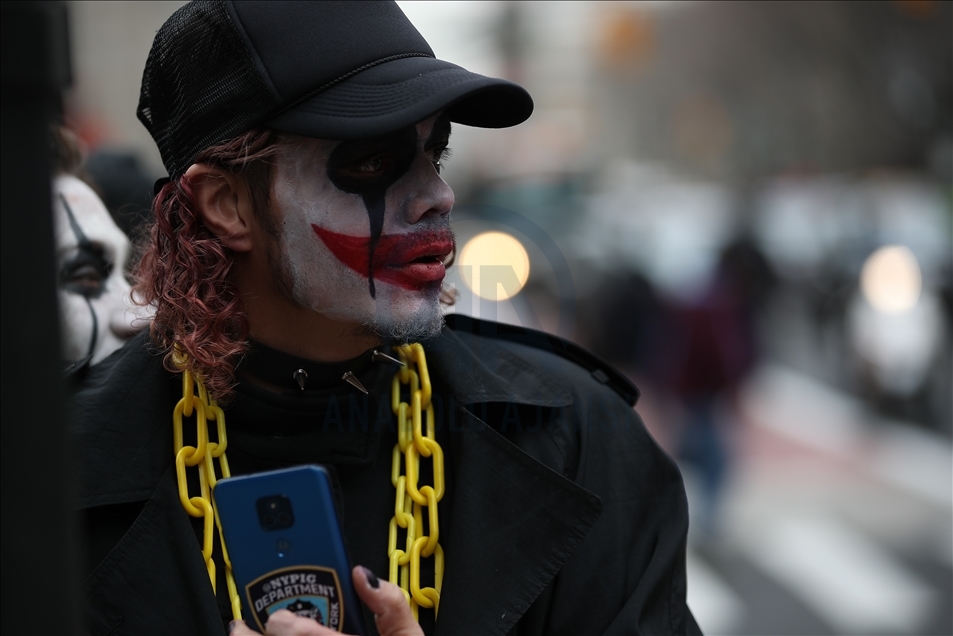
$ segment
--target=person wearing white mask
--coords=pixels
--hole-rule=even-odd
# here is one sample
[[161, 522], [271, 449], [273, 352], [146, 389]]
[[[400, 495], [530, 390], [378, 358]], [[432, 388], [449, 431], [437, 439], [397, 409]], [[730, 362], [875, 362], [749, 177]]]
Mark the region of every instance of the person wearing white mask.
[[80, 178], [81, 158], [77, 140], [68, 130], [60, 128], [52, 133], [56, 162], [52, 186], [57, 270], [58, 303], [60, 309], [62, 358], [71, 372], [102, 360], [148, 324], [150, 311], [134, 304], [131, 298], [131, 287], [126, 278], [127, 264], [131, 254], [131, 245], [127, 236], [119, 229], [95, 191]]

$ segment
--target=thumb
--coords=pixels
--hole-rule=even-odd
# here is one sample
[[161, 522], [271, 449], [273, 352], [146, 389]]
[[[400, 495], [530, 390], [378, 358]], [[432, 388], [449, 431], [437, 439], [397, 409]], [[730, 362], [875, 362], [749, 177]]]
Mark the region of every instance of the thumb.
[[423, 632], [420, 626], [413, 616], [404, 594], [398, 586], [386, 581], [382, 581], [370, 570], [361, 566], [356, 566], [352, 571], [352, 577], [356, 592], [361, 599], [374, 614], [378, 630], [381, 636], [423, 636]]

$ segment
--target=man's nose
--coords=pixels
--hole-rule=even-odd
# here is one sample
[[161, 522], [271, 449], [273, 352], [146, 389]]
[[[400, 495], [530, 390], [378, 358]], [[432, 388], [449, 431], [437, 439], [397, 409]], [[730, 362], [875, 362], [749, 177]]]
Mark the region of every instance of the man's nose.
[[415, 159], [408, 182], [409, 189], [405, 194], [408, 198], [405, 208], [406, 220], [410, 223], [416, 223], [428, 218], [439, 217], [445, 217], [450, 214], [454, 203], [454, 193], [450, 187], [437, 172], [437, 168], [426, 154], [421, 154]]

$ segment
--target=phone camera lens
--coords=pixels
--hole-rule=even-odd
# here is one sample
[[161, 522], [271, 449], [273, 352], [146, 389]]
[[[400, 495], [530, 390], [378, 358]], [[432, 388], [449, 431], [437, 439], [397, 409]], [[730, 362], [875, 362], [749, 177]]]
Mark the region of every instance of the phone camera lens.
[[274, 531], [293, 526], [295, 521], [293, 509], [290, 499], [285, 495], [272, 495], [259, 498], [256, 503], [256, 508], [261, 526], [264, 530], [270, 531]]

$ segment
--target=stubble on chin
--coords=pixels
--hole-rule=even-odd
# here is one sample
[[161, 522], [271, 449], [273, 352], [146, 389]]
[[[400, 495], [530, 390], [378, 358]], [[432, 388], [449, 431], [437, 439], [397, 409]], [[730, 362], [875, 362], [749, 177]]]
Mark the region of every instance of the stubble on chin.
[[381, 312], [361, 324], [356, 330], [361, 336], [376, 336], [387, 342], [398, 345], [429, 340], [439, 335], [444, 323], [444, 319], [440, 304], [440, 291], [439, 286], [427, 291], [425, 301], [419, 308], [410, 315], [404, 316], [396, 316], [389, 312]]

